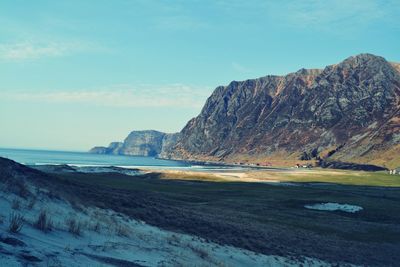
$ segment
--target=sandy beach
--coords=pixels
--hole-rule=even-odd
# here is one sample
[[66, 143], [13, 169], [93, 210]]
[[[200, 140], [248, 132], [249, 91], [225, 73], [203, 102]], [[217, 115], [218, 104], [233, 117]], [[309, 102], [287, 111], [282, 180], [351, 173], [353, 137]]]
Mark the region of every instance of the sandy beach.
[[400, 186], [400, 180], [395, 176], [382, 172], [351, 171], [347, 170], [338, 170], [317, 168], [313, 169], [281, 168], [256, 169], [231, 170], [227, 169], [202, 171], [182, 170], [151, 169], [141, 168], [140, 170], [148, 176], [156, 176], [161, 179], [178, 180], [194, 180], [203, 181], [226, 182], [238, 182], [261, 183], [282, 183], [295, 182], [299, 183], [304, 182], [329, 183], [333, 183], [349, 185], [363, 185], [386, 186]]

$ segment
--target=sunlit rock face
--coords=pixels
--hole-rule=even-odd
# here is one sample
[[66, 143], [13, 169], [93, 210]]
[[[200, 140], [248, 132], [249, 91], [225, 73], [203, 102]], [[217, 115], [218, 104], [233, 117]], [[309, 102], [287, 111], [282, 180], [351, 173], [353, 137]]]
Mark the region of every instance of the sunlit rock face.
[[217, 159], [232, 160], [245, 156], [255, 159], [271, 157], [282, 158], [301, 158], [304, 154], [308, 158], [327, 157], [337, 160], [374, 163], [381, 165], [394, 166], [397, 162], [393, 155], [400, 155], [400, 69], [398, 64], [387, 62], [384, 58], [368, 54], [361, 54], [348, 58], [339, 64], [327, 66], [323, 69], [303, 69], [285, 76], [270, 76], [238, 82], [233, 80], [229, 85], [217, 87], [207, 101], [200, 114], [188, 122], [182, 131], [176, 145], [166, 153], [173, 158]]
[[113, 142], [107, 147], [95, 147], [90, 150], [91, 153], [104, 154], [132, 155], [137, 156], [146, 156], [157, 157], [161, 155], [165, 155], [167, 150], [176, 143], [178, 135], [177, 133], [173, 134], [169, 134], [157, 131], [151, 130], [147, 130], [143, 131], [132, 131], [124, 141], [125, 142]]

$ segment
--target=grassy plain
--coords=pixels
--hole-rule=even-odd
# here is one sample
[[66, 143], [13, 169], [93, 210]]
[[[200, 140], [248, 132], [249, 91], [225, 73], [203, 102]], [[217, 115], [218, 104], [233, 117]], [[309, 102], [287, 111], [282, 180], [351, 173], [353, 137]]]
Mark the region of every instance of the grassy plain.
[[[326, 170], [252, 171], [247, 174], [231, 172], [222, 174], [204, 173], [190, 173], [171, 171], [150, 172], [137, 176], [129, 176], [112, 173], [87, 174], [81, 173], [59, 174], [54, 177], [56, 182], [62, 183], [63, 192], [76, 197], [78, 202], [112, 209], [165, 229], [192, 234], [223, 244], [228, 244], [271, 255], [281, 255], [298, 258], [306, 256], [334, 262], [379, 266], [395, 266], [400, 260], [400, 188], [394, 177], [381, 173], [369, 173]], [[362, 211], [354, 214], [337, 211], [333, 212], [305, 209], [304, 205], [326, 202], [346, 203], [363, 207]]]
[[374, 186], [393, 187], [400, 187], [400, 175], [391, 175], [383, 171], [377, 172], [355, 171], [339, 170], [317, 169], [270, 169], [258, 170], [256, 169], [251, 171], [210, 172], [177, 171], [173, 170], [162, 170], [155, 173], [148, 171], [148, 175], [156, 175], [162, 179], [194, 180], [203, 181], [226, 182], [285, 182], [308, 183], [329, 183], [347, 185]]

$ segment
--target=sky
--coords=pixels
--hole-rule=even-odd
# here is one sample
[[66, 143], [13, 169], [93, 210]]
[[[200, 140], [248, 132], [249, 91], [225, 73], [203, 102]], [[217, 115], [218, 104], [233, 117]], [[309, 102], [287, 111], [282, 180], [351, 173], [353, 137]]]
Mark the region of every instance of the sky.
[[0, 5], [0, 147], [85, 151], [96, 145], [107, 145], [112, 141], [122, 141], [131, 130], [153, 129], [168, 132], [179, 132], [189, 119], [199, 114], [207, 98], [218, 85], [226, 85], [233, 80], [243, 80], [272, 74], [283, 75], [303, 68], [319, 68], [339, 62], [350, 56], [362, 53], [371, 53], [385, 57], [389, 61], [400, 62], [400, 1], [351, 0], [341, 1], [250, 1], [205, 0], [199, 1], [111, 0], [37, 0], [33, 1], [15, 0], [1, 0]]

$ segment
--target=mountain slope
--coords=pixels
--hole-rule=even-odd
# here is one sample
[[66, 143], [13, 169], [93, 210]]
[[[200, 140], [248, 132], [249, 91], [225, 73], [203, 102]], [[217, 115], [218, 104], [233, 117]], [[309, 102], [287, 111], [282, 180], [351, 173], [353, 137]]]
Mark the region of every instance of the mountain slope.
[[189, 121], [182, 131], [179, 140], [169, 154], [171, 158], [207, 159], [233, 161], [247, 159], [254, 162], [262, 162], [273, 159], [308, 159], [328, 156], [333, 159], [338, 160], [377, 164], [390, 167], [400, 165], [399, 153], [400, 149], [400, 76], [398, 64], [387, 62], [384, 58], [368, 54], [361, 54], [349, 58], [338, 64], [329, 66], [322, 70], [309, 70], [303, 69], [285, 76], [270, 76], [239, 82], [234, 81], [227, 86], [217, 87], [204, 106], [199, 116]]

